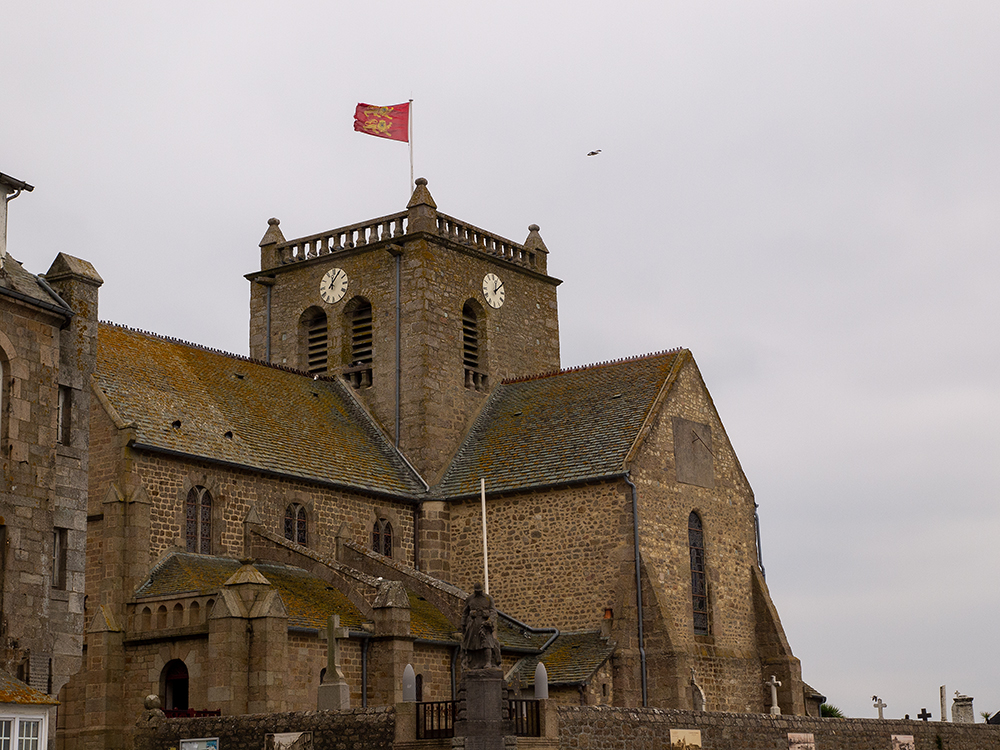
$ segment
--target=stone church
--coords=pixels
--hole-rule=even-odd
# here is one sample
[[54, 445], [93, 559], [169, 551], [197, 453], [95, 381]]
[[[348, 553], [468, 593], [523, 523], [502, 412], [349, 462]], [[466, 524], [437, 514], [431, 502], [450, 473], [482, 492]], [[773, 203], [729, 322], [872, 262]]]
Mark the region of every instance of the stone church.
[[[547, 270], [548, 251], [535, 224], [520, 244], [439, 212], [424, 180], [420, 178], [405, 211], [288, 241], [273, 218], [260, 244], [260, 269], [246, 275], [251, 287], [249, 359], [113, 324], [99, 324], [93, 377], [82, 387], [90, 396], [85, 632], [83, 666], [59, 694], [59, 746], [122, 748], [148, 694], [158, 694], [168, 711], [230, 714], [315, 709], [325, 684], [340, 680], [353, 707], [399, 702], [403, 670], [410, 663], [416, 672], [418, 701], [451, 701], [461, 672], [459, 624], [464, 598], [484, 579], [500, 611], [498, 631], [509, 689], [530, 691], [536, 663], [545, 663], [555, 701], [766, 713], [770, 706], [769, 677], [781, 680], [778, 698], [783, 714], [815, 713], [819, 698], [804, 684], [767, 589], [760, 561], [754, 496], [690, 351], [678, 349], [592, 366], [560, 370], [557, 286]], [[332, 637], [341, 658], [336, 677], [325, 674]], [[484, 506], [489, 568], [484, 568]]]

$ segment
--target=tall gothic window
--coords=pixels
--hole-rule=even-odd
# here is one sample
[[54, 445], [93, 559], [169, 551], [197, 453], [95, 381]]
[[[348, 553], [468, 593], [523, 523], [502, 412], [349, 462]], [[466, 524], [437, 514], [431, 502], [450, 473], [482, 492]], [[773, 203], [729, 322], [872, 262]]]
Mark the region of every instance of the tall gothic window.
[[211, 536], [212, 498], [210, 493], [205, 487], [195, 486], [188, 492], [186, 504], [186, 551], [204, 554], [211, 554]]
[[695, 634], [709, 635], [709, 604], [707, 586], [703, 527], [702, 522], [698, 514], [692, 511], [689, 517], [689, 544], [690, 558], [693, 623]]
[[385, 519], [379, 519], [374, 522], [372, 534], [372, 551], [383, 555], [392, 558], [392, 527], [390, 522]]
[[284, 523], [284, 535], [286, 539], [302, 545], [306, 545], [307, 535], [307, 521], [305, 508], [301, 504], [294, 503], [287, 506]]

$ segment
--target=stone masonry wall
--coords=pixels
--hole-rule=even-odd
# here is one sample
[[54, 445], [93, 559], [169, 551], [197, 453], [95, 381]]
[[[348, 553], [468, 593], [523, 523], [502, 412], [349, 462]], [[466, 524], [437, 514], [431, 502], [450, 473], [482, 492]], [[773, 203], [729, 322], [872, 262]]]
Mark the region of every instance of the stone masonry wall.
[[632, 708], [600, 707], [559, 707], [559, 745], [562, 750], [663, 750], [670, 747], [670, 729], [700, 729], [703, 750], [782, 750], [789, 747], [788, 733], [809, 733], [813, 735], [816, 750], [892, 750], [891, 735], [913, 735], [916, 750], [994, 750], [1000, 747], [1000, 726], [895, 720], [855, 719], [822, 719], [816, 718]]
[[[694, 363], [687, 360], [631, 467], [639, 498], [641, 544], [643, 559], [666, 635], [659, 646], [688, 657], [660, 667], [686, 675], [693, 667], [709, 710], [762, 711], [764, 699], [752, 593], [751, 570], [756, 563], [753, 495]], [[693, 623], [688, 522], [692, 511], [699, 513], [703, 526], [706, 572], [709, 596], [710, 634], [696, 636]], [[709, 486], [679, 481], [678, 462], [684, 459], [675, 455], [675, 439], [687, 439], [687, 435], [674, 435], [674, 417], [709, 426], [704, 456], [711, 462], [702, 481]], [[656, 692], [668, 702], [655, 701], [652, 705], [666, 707], [692, 707], [687, 689], [671, 700], [663, 690]], [[653, 675], [653, 679], [671, 680], [669, 675]]]
[[[498, 609], [530, 625], [574, 629], [598, 628], [606, 607], [621, 609], [630, 598], [634, 603], [631, 509], [624, 483], [603, 482], [514, 496], [488, 497], [487, 508], [490, 590]], [[481, 507], [478, 500], [451, 504], [452, 583], [469, 591], [483, 577]]]
[[245, 715], [191, 719], [167, 719], [160, 717], [150, 721], [146, 718], [152, 711], [142, 718], [134, 733], [134, 750], [177, 750], [181, 739], [218, 737], [220, 750], [263, 750], [267, 733], [312, 732], [312, 750], [391, 750], [395, 731], [395, 711], [385, 707], [334, 712], [313, 712]]
[[[400, 447], [428, 482], [434, 483], [462, 437], [469, 420], [481, 406], [489, 389], [467, 388], [463, 360], [463, 306], [471, 299], [479, 314], [479, 370], [487, 375], [488, 388], [506, 378], [553, 370], [559, 367], [558, 320], [555, 283], [543, 274], [420, 232], [402, 237], [391, 247], [400, 252], [401, 346]], [[301, 321], [321, 310], [327, 315], [329, 372], [338, 374], [350, 363], [350, 312], [361, 298], [372, 306], [373, 345], [372, 384], [356, 391], [389, 435], [395, 435], [396, 311], [396, 258], [387, 251], [391, 243], [381, 242], [268, 269], [267, 285], [251, 284], [251, 357], [266, 359], [267, 291], [270, 287], [271, 362], [306, 370]], [[333, 267], [345, 270], [350, 281], [344, 298], [331, 305], [323, 301], [319, 293], [320, 279]], [[482, 294], [483, 277], [492, 271], [503, 280], [507, 298], [498, 310], [487, 305]]]

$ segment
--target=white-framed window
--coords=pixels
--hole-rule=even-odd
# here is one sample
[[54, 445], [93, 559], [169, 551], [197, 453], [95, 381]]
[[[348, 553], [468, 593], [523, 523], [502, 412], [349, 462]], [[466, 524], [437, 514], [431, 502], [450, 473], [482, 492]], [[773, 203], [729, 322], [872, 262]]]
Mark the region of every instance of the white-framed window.
[[[47, 714], [31, 711], [21, 715], [0, 715], [0, 750], [42, 750], [43, 744], [47, 744]], [[10, 710], [11, 706], [8, 704], [0, 708], [0, 710]]]

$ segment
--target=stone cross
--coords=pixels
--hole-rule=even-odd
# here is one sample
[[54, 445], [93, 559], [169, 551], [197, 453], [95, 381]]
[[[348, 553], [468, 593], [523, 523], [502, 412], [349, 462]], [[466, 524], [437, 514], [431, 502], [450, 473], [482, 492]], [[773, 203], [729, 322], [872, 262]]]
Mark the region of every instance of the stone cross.
[[350, 690], [341, 668], [339, 648], [339, 638], [349, 638], [349, 629], [340, 627], [339, 615], [334, 614], [328, 619], [327, 634], [327, 666], [323, 681], [318, 690], [317, 703], [319, 710], [340, 710], [350, 708]]
[[765, 682], [765, 685], [770, 686], [771, 696], [771, 700], [770, 715], [780, 715], [781, 713], [780, 706], [778, 705], [777, 692], [777, 687], [781, 687], [782, 683], [776, 679], [776, 676], [772, 675], [770, 680]]
[[880, 720], [884, 718], [883, 713], [883, 709], [888, 706], [881, 699], [876, 696], [873, 696], [873, 705], [877, 708], [879, 716], [878, 717]]
[[928, 712], [926, 708], [922, 708], [921, 713], [917, 714], [917, 718], [925, 722], [929, 721], [932, 715], [932, 714]]

